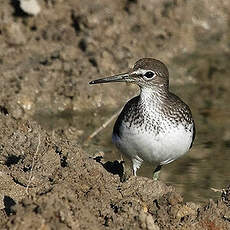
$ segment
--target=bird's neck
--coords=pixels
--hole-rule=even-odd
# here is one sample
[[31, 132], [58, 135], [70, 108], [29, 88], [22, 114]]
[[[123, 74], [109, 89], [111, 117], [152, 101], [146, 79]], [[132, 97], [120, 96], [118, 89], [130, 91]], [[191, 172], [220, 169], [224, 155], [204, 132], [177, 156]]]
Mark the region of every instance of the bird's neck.
[[169, 96], [169, 92], [168, 89], [162, 88], [158, 88], [152, 89], [154, 88], [141, 87], [140, 90], [140, 102], [146, 104], [161, 104], [165, 103], [165, 100], [166, 102]]

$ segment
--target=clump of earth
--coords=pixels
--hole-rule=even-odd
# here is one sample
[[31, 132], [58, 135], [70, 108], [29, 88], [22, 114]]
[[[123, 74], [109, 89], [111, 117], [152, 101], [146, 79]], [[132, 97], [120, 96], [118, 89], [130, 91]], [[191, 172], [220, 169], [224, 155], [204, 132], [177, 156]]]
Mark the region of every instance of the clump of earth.
[[[132, 86], [121, 85], [118, 92], [117, 87], [89, 87], [88, 82], [97, 77], [125, 71], [141, 57], [154, 57], [162, 60], [168, 65], [175, 76], [171, 81], [172, 85], [186, 86], [192, 84], [197, 86], [200, 94], [184, 96], [192, 103], [201, 107], [207, 104], [201, 97], [209, 97], [217, 103], [221, 101], [225, 102], [230, 98], [223, 94], [230, 86], [230, 81], [220, 77], [229, 75], [228, 61], [229, 57], [229, 17], [230, 1], [208, 3], [204, 1], [137, 1], [126, 0], [108, 1], [52, 0], [54, 1], [37, 1], [40, 11], [35, 15], [22, 11], [19, 1], [2, 1], [0, 11], [0, 134], [0, 229], [187, 229], [230, 229], [230, 188], [224, 188], [219, 191], [219, 198], [202, 203], [186, 202], [173, 186], [141, 176], [132, 177], [122, 180], [119, 170], [114, 170], [115, 166], [123, 167], [118, 161], [100, 161], [88, 140], [86, 149], [84, 144], [89, 134], [104, 122], [107, 118], [102, 108], [107, 108], [107, 113], [118, 110], [122, 100], [130, 98], [135, 90]], [[225, 137], [227, 141], [230, 137], [226, 128]], [[200, 85], [196, 82], [207, 82]], [[218, 97], [211, 96], [216, 93]]]

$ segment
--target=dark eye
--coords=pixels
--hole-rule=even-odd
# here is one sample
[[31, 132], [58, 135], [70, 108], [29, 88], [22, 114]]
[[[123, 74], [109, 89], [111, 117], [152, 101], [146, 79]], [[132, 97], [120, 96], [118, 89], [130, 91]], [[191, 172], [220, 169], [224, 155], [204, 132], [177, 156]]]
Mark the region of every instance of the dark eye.
[[149, 79], [150, 79], [154, 77], [155, 73], [151, 71], [149, 71], [145, 73], [144, 76], [145, 77]]

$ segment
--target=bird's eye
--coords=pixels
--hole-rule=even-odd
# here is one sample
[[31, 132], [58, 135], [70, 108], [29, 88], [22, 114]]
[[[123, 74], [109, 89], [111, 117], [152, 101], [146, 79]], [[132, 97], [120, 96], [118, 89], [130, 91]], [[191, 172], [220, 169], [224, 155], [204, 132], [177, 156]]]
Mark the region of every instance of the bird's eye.
[[151, 71], [149, 71], [145, 73], [144, 76], [145, 78], [150, 79], [154, 77], [155, 75], [155, 73]]

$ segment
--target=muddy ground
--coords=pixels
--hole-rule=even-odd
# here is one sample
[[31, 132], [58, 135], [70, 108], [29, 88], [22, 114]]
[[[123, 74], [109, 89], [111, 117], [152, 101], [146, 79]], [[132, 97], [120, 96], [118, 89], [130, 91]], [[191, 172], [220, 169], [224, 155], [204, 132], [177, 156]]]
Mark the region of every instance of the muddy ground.
[[[174, 72], [174, 77], [171, 81], [172, 85], [180, 85], [184, 87], [189, 84], [197, 84], [201, 94], [191, 96], [185, 99], [200, 106], [209, 102], [201, 100], [201, 96], [208, 95], [214, 100], [230, 100], [221, 96], [221, 92], [229, 89], [230, 82], [220, 79], [221, 74], [229, 75], [229, 45], [230, 2], [226, 0], [211, 3], [206, 1], [181, 1], [128, 0], [108, 1], [74, 0], [64, 1], [60, 0], [40, 1], [41, 11], [37, 16], [28, 15], [20, 9], [19, 2], [1, 0], [0, 17], [0, 165], [0, 229], [7, 229], [181, 229], [230, 229], [230, 188], [225, 188], [220, 194], [219, 199], [201, 204], [190, 202], [183, 202], [182, 196], [171, 186], [143, 177], [131, 177], [125, 181], [121, 180], [120, 175], [122, 168], [118, 162], [101, 162], [95, 157], [95, 152], [82, 150], [83, 142], [89, 134], [107, 119], [100, 108], [105, 108], [109, 111], [116, 111], [122, 101], [133, 95], [134, 87], [120, 85], [118, 94], [117, 88], [109, 87], [89, 87], [87, 83], [92, 79], [104, 75], [125, 71], [141, 57], [152, 57], [159, 58], [170, 66], [170, 72]], [[220, 98], [212, 98], [214, 91]]]

